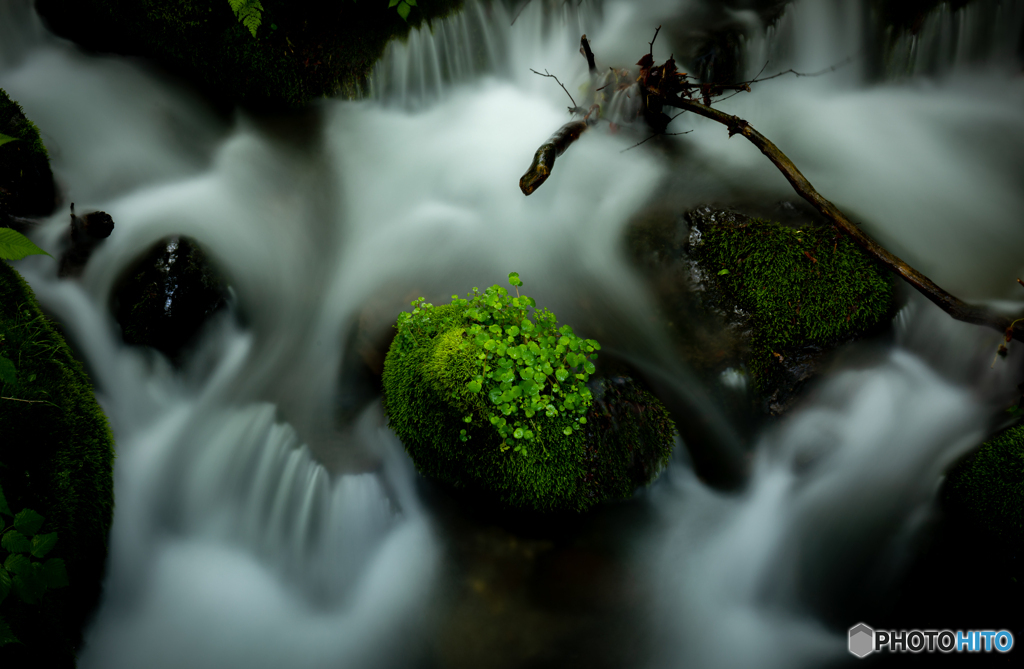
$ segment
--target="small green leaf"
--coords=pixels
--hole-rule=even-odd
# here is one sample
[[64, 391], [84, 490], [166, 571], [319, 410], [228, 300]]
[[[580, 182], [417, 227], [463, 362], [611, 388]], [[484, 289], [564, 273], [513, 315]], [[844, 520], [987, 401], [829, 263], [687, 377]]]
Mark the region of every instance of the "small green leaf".
[[569, 373], [565, 368], [560, 367], [555, 372], [556, 377], [559, 382], [563, 382], [569, 377]]
[[37, 558], [43, 558], [56, 545], [58, 538], [56, 533], [50, 533], [46, 534], [38, 534], [33, 537], [31, 543], [31, 554]]
[[14, 528], [29, 537], [33, 536], [40, 528], [44, 521], [44, 517], [33, 510], [29, 509], [23, 509], [14, 517]]
[[10, 516], [14, 516], [10, 509], [3, 493], [2, 487], [0, 487], [0, 513]]
[[716, 273], [720, 276], [727, 275], [730, 273], [728, 269], [723, 269]]
[[588, 360], [583, 363], [584, 371], [588, 374], [594, 374], [596, 369], [595, 365]]
[[[388, 7], [393, 7], [403, 0], [390, 0]], [[474, 291], [476, 291], [476, 288], [474, 288]]]
[[0, 147], [7, 143], [13, 141], [18, 141], [18, 138], [10, 136], [0, 133]]
[[4, 562], [4, 568], [12, 574], [19, 574], [26, 572], [30, 569], [30, 560], [26, 555], [19, 553], [11, 553]]
[[470, 392], [477, 393], [481, 391], [482, 385], [480, 381], [472, 381], [467, 384], [467, 388]]
[[514, 432], [513, 431], [513, 435], [516, 439], [520, 439], [524, 436], [524, 432], [522, 428], [516, 428]]
[[570, 427], [565, 427], [563, 430], [563, 434], [567, 436], [571, 435], [572, 433], [572, 428]]
[[410, 5], [403, 1], [398, 6], [397, 11], [403, 20], [407, 20], [407, 18], [411, 10]]
[[51, 255], [43, 250], [22, 234], [10, 228], [0, 228], [0, 258], [8, 260], [19, 260], [27, 256], [41, 254], [49, 256]]
[[[13, 384], [17, 382], [16, 369], [12, 361], [0, 354], [0, 382], [8, 384]], [[6, 513], [11, 514], [8, 510]]]
[[41, 565], [41, 576], [47, 588], [53, 589], [63, 587], [68, 585], [69, 581], [65, 565], [63, 560], [59, 558], [51, 558]]
[[405, 2], [411, 6], [417, 6], [416, 1], [417, 0], [405, 0]]
[[15, 529], [5, 533], [0, 541], [0, 546], [11, 553], [29, 553], [32, 549], [32, 544], [25, 536]]
[[21, 643], [14, 634], [8, 624], [0, 617], [0, 647], [12, 643]]

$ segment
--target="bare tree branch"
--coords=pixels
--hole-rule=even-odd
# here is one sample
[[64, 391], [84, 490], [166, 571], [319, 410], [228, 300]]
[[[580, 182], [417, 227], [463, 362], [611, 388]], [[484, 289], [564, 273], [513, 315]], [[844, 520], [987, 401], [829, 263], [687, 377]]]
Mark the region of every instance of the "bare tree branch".
[[740, 134], [757, 147], [782, 173], [797, 193], [841, 230], [851, 237], [854, 242], [884, 265], [898, 274], [931, 301], [956, 320], [989, 327], [1005, 333], [1024, 343], [1024, 328], [1015, 331], [1012, 319], [983, 307], [968, 304], [944, 290], [926, 276], [880, 245], [846, 217], [835, 205], [819, 194], [790, 159], [769, 140], [742, 119], [717, 110], [693, 100], [678, 98], [662, 100], [664, 104], [697, 114], [727, 126], [730, 136]]
[[653, 45], [656, 40], [662, 26], [660, 24], [656, 30], [651, 42], [649, 42], [649, 55], [653, 56]]
[[545, 77], [553, 78], [562, 88], [570, 98], [574, 106], [569, 110], [572, 111], [577, 108], [575, 101], [569, 92], [563, 84], [559, 80], [556, 76], [551, 74], [546, 70], [543, 74], [531, 68], [530, 71], [540, 76]]
[[529, 168], [520, 180], [520, 187], [524, 195], [528, 196], [544, 183], [550, 174], [557, 156], [561, 155], [589, 127], [586, 121], [573, 121], [564, 125], [558, 130], [543, 144], [539, 147]]

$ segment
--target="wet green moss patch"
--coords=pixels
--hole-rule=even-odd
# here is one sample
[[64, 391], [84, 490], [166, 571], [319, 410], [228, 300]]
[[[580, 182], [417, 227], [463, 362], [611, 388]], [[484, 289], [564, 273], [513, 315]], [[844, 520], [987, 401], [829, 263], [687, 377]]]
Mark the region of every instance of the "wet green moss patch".
[[94, 396], [89, 379], [52, 323], [42, 314], [29, 287], [10, 265], [0, 260], [0, 361], [6, 360], [4, 379], [0, 384], [0, 418], [0, 484], [11, 510], [32, 509], [45, 518], [41, 533], [56, 533], [59, 539], [47, 557], [63, 559], [70, 586], [46, 591], [39, 602], [31, 605], [16, 597], [7, 597], [0, 606], [0, 613], [21, 643], [0, 646], [0, 666], [74, 666], [74, 653], [80, 644], [83, 625], [97, 602], [107, 550], [107, 537], [113, 513], [113, 440], [110, 428]]

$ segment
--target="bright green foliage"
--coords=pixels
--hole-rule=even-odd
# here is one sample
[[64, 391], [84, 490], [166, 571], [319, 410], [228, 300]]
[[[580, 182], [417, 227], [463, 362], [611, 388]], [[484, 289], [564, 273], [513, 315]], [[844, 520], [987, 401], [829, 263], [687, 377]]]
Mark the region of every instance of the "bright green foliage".
[[0, 581], [10, 580], [8, 594], [0, 605], [0, 637], [15, 637], [23, 643], [0, 646], [0, 667], [28, 666], [26, 657], [43, 666], [71, 666], [81, 639], [82, 626], [97, 602], [106, 554], [106, 539], [113, 512], [113, 438], [97, 402], [88, 378], [53, 325], [42, 315], [30, 289], [9, 264], [0, 260], [0, 361], [9, 360], [15, 378], [4, 377], [0, 386]]
[[262, 22], [262, 17], [263, 7], [259, 0], [228, 0], [229, 5], [241, 24], [246, 27], [254, 38]]
[[27, 256], [39, 254], [50, 255], [22, 234], [10, 228], [0, 228], [0, 259], [7, 260], [19, 260]]
[[810, 227], [798, 230], [765, 220], [751, 219], [745, 223], [733, 225], [705, 225], [701, 231], [701, 241], [693, 250], [695, 257], [706, 266], [720, 284], [753, 318], [752, 372], [761, 388], [770, 385], [773, 357], [786, 355], [792, 348], [807, 345], [823, 346], [835, 343], [872, 327], [891, 309], [893, 284], [890, 275], [845, 236], [840, 236], [830, 227]]
[[[482, 293], [476, 288], [463, 300], [454, 295], [452, 303], [435, 307], [420, 298], [412, 303], [413, 311], [400, 314], [383, 373], [384, 406], [392, 428], [403, 442], [421, 473], [452, 485], [495, 493], [506, 504], [545, 511], [558, 509], [583, 510], [604, 498], [628, 497], [637, 486], [648, 483], [667, 460], [675, 430], [663, 407], [652, 396], [630, 386], [630, 399], [638, 406], [650, 407], [643, 420], [629, 412], [615, 413], [602, 403], [600, 414], [617, 425], [603, 430], [587, 422], [594, 419], [594, 391], [587, 383], [594, 371], [598, 342], [577, 337], [568, 326], [557, 327], [555, 316], [525, 295], [510, 296], [504, 288], [493, 286]], [[509, 278], [513, 286], [523, 285], [514, 272]], [[597, 385], [603, 395], [606, 384]]]
[[974, 518], [1005, 541], [1024, 546], [1024, 424], [1018, 424], [985, 443], [976, 451], [959, 463], [949, 474], [946, 483], [946, 498], [962, 507]]
[[[446, 371], [453, 368], [469, 377], [462, 387], [445, 385], [438, 390], [468, 412], [463, 418], [467, 426], [460, 431], [460, 439], [467, 442], [476, 413], [483, 426], [491, 426], [499, 434], [501, 450], [510, 448], [525, 455], [530, 446], [544, 441], [555, 417], [561, 416], [569, 422], [560, 428], [566, 436], [581, 429], [592, 398], [586, 383], [595, 370], [596, 351], [601, 348], [596, 341], [577, 338], [567, 324], [558, 329], [554, 314], [545, 308], [537, 309], [533, 298], [518, 294], [518, 288], [522, 283], [516, 273], [510, 273], [510, 285], [517, 286], [517, 297], [510, 296], [505, 288], [494, 285], [481, 294], [475, 287], [467, 301], [452, 295], [452, 305], [460, 309], [468, 327], [451, 329], [439, 339], [426, 369], [442, 380], [454, 378]], [[397, 321], [398, 336], [410, 347], [423, 338], [435, 334], [431, 305], [420, 298], [412, 303], [413, 313], [402, 312]]]

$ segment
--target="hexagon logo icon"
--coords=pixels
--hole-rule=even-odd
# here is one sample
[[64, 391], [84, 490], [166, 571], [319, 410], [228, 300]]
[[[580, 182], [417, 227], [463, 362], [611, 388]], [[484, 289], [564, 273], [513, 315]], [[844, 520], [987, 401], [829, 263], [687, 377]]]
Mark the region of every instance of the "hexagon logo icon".
[[859, 658], [863, 658], [873, 652], [873, 645], [874, 630], [862, 622], [849, 629], [849, 633], [848, 646], [849, 652]]

